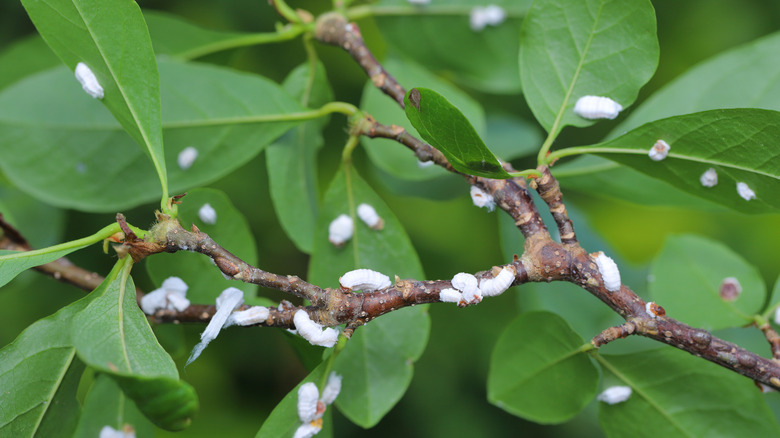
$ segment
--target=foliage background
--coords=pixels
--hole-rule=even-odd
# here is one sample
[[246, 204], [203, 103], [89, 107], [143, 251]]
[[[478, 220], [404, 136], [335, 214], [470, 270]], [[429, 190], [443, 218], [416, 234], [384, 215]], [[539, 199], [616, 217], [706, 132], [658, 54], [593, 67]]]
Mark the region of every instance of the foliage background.
[[[428, 347], [415, 367], [415, 376], [405, 397], [371, 433], [376, 436], [497, 436], [529, 434], [536, 436], [599, 435], [595, 402], [571, 422], [557, 426], [542, 426], [523, 421], [487, 403], [485, 385], [489, 356], [498, 334], [520, 311], [551, 304], [565, 316], [572, 313], [573, 301], [596, 301], [579, 289], [552, 284], [524, 286], [480, 306], [460, 310], [452, 306], [431, 306], [432, 329]], [[579, 234], [587, 249], [590, 241], [622, 260], [635, 292], [646, 296], [647, 265], [660, 250], [667, 234], [696, 233], [720, 240], [758, 267], [770, 288], [780, 272], [776, 256], [780, 233], [772, 232], [780, 215], [747, 216], [732, 212], [708, 212], [679, 208], [642, 206], [581, 191], [565, 191]], [[282, 330], [256, 329], [226, 331], [182, 377], [196, 386], [202, 407], [185, 436], [210, 436], [230, 429], [232, 436], [253, 436], [274, 405], [307, 374]], [[473, 271], [506, 261], [499, 244], [496, 216], [473, 207], [462, 184], [434, 191], [438, 201], [414, 197], [410, 190], [387, 186], [361, 150], [355, 156], [357, 167], [401, 219], [421, 259], [428, 278], [450, 278], [455, 271]], [[648, 95], [695, 64], [725, 50], [780, 30], [780, 4], [771, 0], [692, 0], [684, 2], [655, 1], [661, 56], [657, 74], [641, 92], [636, 108]], [[261, 267], [273, 272], [306, 275], [308, 256], [297, 251], [280, 226], [271, 208], [263, 153], [232, 174], [210, 186], [226, 191], [236, 206], [248, 218], [257, 242]], [[5, 328], [0, 334], [0, 346], [6, 345], [29, 324], [83, 295], [80, 291], [27, 271], [0, 292], [0, 316]], [[13, 211], [26, 211], [29, 216], [16, 219], [30, 227], [22, 229], [36, 247], [81, 237], [112, 221], [113, 215], [58, 211], [17, 192], [0, 176], [0, 199]], [[167, 10], [206, 28], [229, 31], [260, 31], [272, 29], [278, 17], [265, 1], [138, 1], [142, 8]], [[306, 57], [301, 44], [297, 41], [222, 52], [202, 59], [261, 74], [279, 82]], [[349, 57], [337, 48], [315, 45], [326, 66], [337, 100], [359, 103], [366, 77]], [[0, 3], [0, 47], [4, 51], [35, 32], [19, 2]], [[320, 182], [323, 189], [336, 171], [345, 135], [343, 118], [335, 115], [326, 129], [326, 146], [320, 153]], [[160, 328], [157, 334], [179, 352], [175, 360], [183, 361], [203, 327], [190, 325], [182, 330], [173, 326]], [[468, 89], [490, 111], [500, 110], [534, 119], [519, 96], [487, 95]], [[566, 129], [558, 141], [559, 146], [590, 144], [602, 139], [616, 123], [603, 122], [588, 130]], [[97, 246], [72, 254], [72, 260], [88, 269], [107, 273], [114, 260], [101, 255]], [[386, 46], [370, 19], [359, 22], [367, 44], [381, 57]], [[750, 340], [739, 334], [716, 333], [755, 351], [767, 351], [758, 331]], [[152, 203], [124, 213], [132, 224], [151, 223]], [[357, 436], [365, 432], [339, 415], [334, 416], [337, 436]], [[633, 339], [605, 348], [606, 353], [645, 347], [648, 340]], [[153, 288], [142, 268], [133, 271], [136, 283], [147, 291]], [[572, 325], [601, 327], [618, 319], [590, 322], [585, 314]], [[312, 0], [290, 4], [317, 12], [327, 4]], [[0, 65], [0, 87], [5, 87], [13, 66]], [[780, 415], [780, 394], [768, 394], [776, 415]], [[173, 435], [159, 430], [157, 436]], [[271, 298], [282, 298], [270, 290]], [[443, 220], [423, 220], [434, 216]]]

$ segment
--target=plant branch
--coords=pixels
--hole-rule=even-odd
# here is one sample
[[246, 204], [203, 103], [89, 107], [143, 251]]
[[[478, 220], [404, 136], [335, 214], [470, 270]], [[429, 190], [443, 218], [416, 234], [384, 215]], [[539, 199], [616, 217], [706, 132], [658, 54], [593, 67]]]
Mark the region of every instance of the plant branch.
[[340, 47], [349, 53], [358, 63], [368, 75], [374, 85], [404, 107], [403, 98], [407, 91], [381, 66], [365, 44], [357, 24], [348, 22], [343, 15], [334, 12], [324, 14], [317, 19], [314, 38], [323, 43]]
[[559, 184], [556, 179], [552, 177], [548, 167], [543, 166], [538, 169], [542, 174], [541, 178], [532, 181], [532, 186], [536, 185], [535, 189], [547, 205], [558, 227], [561, 241], [564, 244], [577, 244], [577, 240], [572, 222], [567, 213], [566, 208], [562, 201], [562, 194]]

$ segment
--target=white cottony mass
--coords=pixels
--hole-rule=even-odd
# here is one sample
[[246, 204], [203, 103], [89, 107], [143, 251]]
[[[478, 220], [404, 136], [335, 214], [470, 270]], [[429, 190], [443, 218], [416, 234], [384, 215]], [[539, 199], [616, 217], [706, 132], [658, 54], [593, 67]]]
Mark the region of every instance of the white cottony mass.
[[93, 98], [102, 99], [104, 96], [104, 91], [102, 87], [99, 83], [95, 75], [89, 67], [84, 62], [79, 62], [76, 67], [74, 73], [76, 78], [82, 86], [82, 89]]
[[586, 119], [615, 119], [623, 108], [622, 106], [608, 97], [594, 96], [587, 95], [579, 98], [575, 105], [574, 109], [574, 113]]

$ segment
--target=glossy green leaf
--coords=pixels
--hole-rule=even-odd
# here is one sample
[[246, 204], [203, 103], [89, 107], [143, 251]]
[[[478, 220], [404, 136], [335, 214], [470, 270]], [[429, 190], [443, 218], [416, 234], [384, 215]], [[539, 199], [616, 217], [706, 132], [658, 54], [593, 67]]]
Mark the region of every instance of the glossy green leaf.
[[535, 154], [539, 149], [543, 141], [541, 130], [535, 124], [515, 115], [503, 112], [487, 113], [485, 135], [485, 140], [492, 152], [502, 159], [510, 160]]
[[[327, 117], [304, 123], [291, 130], [269, 147], [266, 153], [270, 193], [276, 214], [282, 227], [290, 238], [301, 251], [308, 253], [312, 251], [314, 231], [318, 210], [317, 153], [324, 143], [321, 131], [327, 121]], [[317, 108], [333, 100], [333, 93], [327, 80], [323, 64], [317, 62], [315, 70], [311, 72], [308, 64], [303, 64], [291, 72], [283, 84], [283, 88], [305, 106]]]
[[87, 394], [84, 404], [83, 413], [80, 418], [74, 437], [83, 438], [93, 438], [100, 435], [101, 429], [105, 426], [109, 426], [116, 430], [122, 430], [126, 425], [132, 428], [136, 436], [140, 437], [154, 435], [153, 425], [139, 411], [132, 400], [128, 399], [117, 384], [106, 375], [98, 375]]
[[[581, 151], [590, 151], [631, 167], [658, 179], [664, 180], [685, 191], [739, 211], [749, 213], [776, 212], [780, 206], [780, 199], [773, 195], [780, 190], [780, 148], [776, 140], [780, 135], [780, 112], [756, 109], [728, 109], [708, 111], [664, 119], [646, 124], [618, 138], [591, 146], [575, 149]], [[671, 146], [667, 159], [660, 161], [652, 161], [647, 153], [660, 138]], [[700, 181], [701, 175], [712, 167], [717, 173], [717, 185], [705, 188]], [[746, 201], [737, 192], [737, 182], [745, 182], [755, 193], [756, 199]]]
[[618, 199], [641, 205], [650, 205], [673, 206], [706, 210], [726, 210], [723, 206], [680, 190], [671, 184], [663, 180], [657, 179], [629, 167], [623, 166], [613, 161], [594, 155], [586, 155], [555, 167], [551, 170], [566, 192], [577, 191], [594, 196], [611, 199]]
[[[461, 90], [439, 77], [429, 72], [417, 63], [391, 55], [382, 64], [386, 70], [392, 74], [399, 83], [406, 87], [424, 87], [438, 90], [449, 98], [455, 106], [462, 110], [476, 131], [481, 134], [485, 134], [485, 114], [479, 103]], [[371, 139], [365, 137], [360, 140], [371, 161], [378, 167], [391, 175], [405, 180], [418, 181], [436, 179], [449, 173], [438, 166], [421, 167], [417, 159], [411, 151], [392, 140], [379, 138]], [[364, 87], [361, 102], [361, 108], [385, 125], [395, 124], [403, 127], [411, 134], [420, 137], [398, 103], [383, 93], [369, 80]], [[416, 190], [420, 190], [420, 184], [414, 184]]]
[[75, 396], [79, 378], [85, 366], [78, 359], [70, 337], [70, 328], [74, 315], [86, 306], [92, 298], [88, 296], [31, 325], [10, 344], [0, 350], [0, 385], [3, 389], [3, 407], [0, 411], [0, 436], [19, 437], [50, 436], [54, 433], [66, 435], [74, 430], [79, 411]]
[[555, 314], [547, 312], [525, 312], [514, 320], [499, 337], [492, 354], [487, 386], [489, 401], [510, 413], [538, 423], [548, 424], [566, 421], [582, 410], [595, 395], [599, 377], [598, 371], [585, 353], [581, 351], [584, 341], [564, 320]]
[[469, 174], [491, 178], [508, 178], [509, 176], [493, 153], [489, 150], [468, 120], [458, 108], [453, 105], [444, 97], [432, 90], [424, 88], [414, 88], [407, 93], [404, 99], [406, 116], [424, 140], [441, 151], [456, 170]]
[[[178, 207], [178, 218], [185, 229], [189, 229], [194, 224], [230, 252], [253, 266], [257, 266], [258, 258], [256, 243], [246, 219], [235, 207], [223, 192], [213, 189], [195, 189], [187, 193]], [[247, 297], [256, 295], [257, 285], [226, 279], [209, 257], [196, 252], [180, 251], [174, 254], [162, 254], [150, 258], [145, 262], [147, 271], [154, 284], [159, 286], [167, 278], [173, 276], [181, 278], [188, 286], [187, 297], [192, 303], [212, 304], [222, 291], [229, 287], [235, 287], [244, 291]], [[215, 224], [204, 223], [199, 216], [199, 210], [207, 203], [216, 211], [217, 219]]]
[[[51, 48], [72, 71], [80, 61], [84, 63], [92, 70], [105, 92], [105, 97], [101, 100], [128, 133], [150, 156], [165, 193], [167, 189], [167, 181], [162, 132], [159, 76], [150, 37], [139, 6], [133, 0], [53, 0], [46, 2], [23, 0], [22, 3], [39, 32]], [[78, 90], [78, 84], [74, 78], [69, 86]], [[96, 102], [90, 102], [92, 106], [98, 106]]]
[[109, 277], [91, 294], [95, 299], [73, 318], [72, 338], [80, 359], [95, 369], [108, 374], [117, 381], [125, 393], [135, 401], [140, 411], [159, 427], [171, 430], [179, 430], [188, 426], [197, 408], [197, 398], [191, 386], [178, 379], [178, 372], [172, 359], [158, 343], [144, 315], [139, 308], [136, 301], [135, 287], [129, 273], [130, 261], [118, 261], [123, 268], [114, 278]]
[[617, 102], [625, 108], [633, 103], [640, 89], [651, 77], [657, 66], [659, 54], [654, 10], [649, 0], [545, 0], [534, 2], [523, 23], [520, 42], [520, 76], [527, 101], [536, 118], [544, 128], [555, 135], [566, 125], [589, 126], [595, 122], [574, 114], [573, 109], [578, 99], [586, 95], [605, 96]]
[[144, 10], [143, 14], [146, 21], [154, 50], [156, 55], [167, 55], [177, 59], [187, 60], [196, 58], [212, 52], [223, 44], [235, 39], [245, 37], [250, 34], [231, 32], [220, 32], [202, 28], [176, 15], [154, 10]]
[[624, 385], [630, 386], [634, 392], [628, 401], [612, 405], [600, 403], [599, 421], [607, 437], [645, 437], [674, 436], [697, 437], [720, 436], [758, 436], [767, 437], [780, 435], [780, 429], [762, 394], [749, 379], [681, 351], [667, 347], [663, 349], [620, 356], [604, 355], [600, 360], [611, 373]]
[[[0, 148], [6, 152], [0, 166], [9, 179], [33, 196], [54, 205], [89, 211], [118, 211], [159, 197], [153, 170], [139, 149], [105, 110], [82, 92], [73, 82], [72, 74], [61, 68], [29, 77], [0, 93]], [[170, 190], [174, 194], [205, 184], [229, 173], [247, 162], [272, 141], [299, 122], [295, 121], [268, 121], [305, 110], [277, 85], [261, 77], [224, 68], [193, 63], [183, 63], [169, 60], [160, 62], [167, 163], [176, 163], [180, 152], [190, 146], [198, 149], [198, 157], [186, 171], [175, 164], [169, 168]]]
[[[325, 367], [325, 363], [323, 363], [313, 370], [310, 374], [291, 390], [287, 394], [272, 411], [256, 435], [256, 438], [283, 438], [292, 437], [295, 433], [296, 429], [301, 425], [297, 410], [298, 390], [301, 385], [308, 382], [312, 382], [319, 386], [322, 382], [322, 377]], [[331, 415], [333, 407], [329, 405], [322, 420], [324, 429], [315, 436], [332, 436], [332, 426]]]
[[20, 273], [30, 268], [51, 262], [64, 256], [72, 252], [83, 248], [89, 245], [100, 241], [108, 237], [119, 230], [118, 224], [112, 224], [92, 235], [73, 241], [45, 248], [29, 251], [9, 251], [3, 250], [0, 254], [0, 286], [3, 286], [15, 277]]
[[[652, 298], [665, 308], [667, 315], [696, 327], [701, 327], [711, 330], [745, 325], [752, 321], [752, 316], [762, 308], [766, 294], [766, 288], [759, 271], [740, 256], [721, 243], [694, 235], [676, 235], [668, 238], [664, 247], [652, 264], [651, 273], [653, 280], [650, 284], [649, 290]], [[720, 295], [720, 290], [723, 280], [730, 277], [736, 278], [741, 285], [742, 291], [735, 300], [724, 300]]]
[[[396, 50], [432, 70], [452, 77], [463, 84], [492, 93], [516, 93], [521, 90], [517, 71], [518, 35], [522, 18], [531, 4], [531, 0], [497, 0], [487, 3], [480, 0], [445, 0], [417, 6], [403, 0], [383, 0], [369, 7], [381, 33]], [[473, 7], [485, 7], [488, 3], [500, 6], [505, 10], [507, 18], [498, 26], [488, 26], [481, 30], [472, 30], [470, 26], [470, 15]]]
[[3, 67], [0, 71], [0, 90], [31, 74], [51, 68], [60, 64], [60, 60], [54, 54], [39, 35], [31, 35], [26, 38], [18, 40], [7, 46], [0, 54], [0, 63]]
[[626, 120], [613, 130], [614, 136], [655, 120], [668, 117], [701, 111], [724, 108], [756, 108], [780, 110], [780, 60], [776, 55], [780, 49], [780, 32], [771, 35], [722, 53], [697, 65], [652, 95], [634, 111]]
[[[360, 268], [374, 269], [392, 278], [397, 275], [401, 278], [424, 278], [418, 257], [402, 226], [387, 206], [360, 177], [351, 166], [339, 171], [325, 195], [315, 235], [314, 248], [309, 269], [309, 281], [322, 286], [338, 287], [338, 278], [348, 271]], [[346, 377], [337, 404], [344, 415], [363, 427], [372, 427], [402, 398], [412, 378], [414, 361], [421, 355], [427, 342], [429, 327], [429, 319], [424, 305], [398, 310], [374, 320], [356, 331], [336, 361], [335, 370]], [[343, 213], [354, 217], [355, 234], [341, 249], [328, 242], [328, 227], [331, 221]], [[369, 203], [386, 223], [382, 230], [373, 230], [357, 218], [355, 210], [360, 203]]]

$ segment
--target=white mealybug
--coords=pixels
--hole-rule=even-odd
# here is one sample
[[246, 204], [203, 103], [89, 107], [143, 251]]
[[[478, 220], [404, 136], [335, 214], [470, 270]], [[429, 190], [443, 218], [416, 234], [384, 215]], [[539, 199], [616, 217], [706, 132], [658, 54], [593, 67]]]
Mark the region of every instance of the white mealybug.
[[488, 297], [496, 296], [501, 294], [509, 288], [515, 280], [516, 270], [512, 265], [502, 268], [498, 275], [493, 278], [484, 278], [480, 281], [479, 288], [483, 296]]
[[654, 161], [660, 161], [666, 158], [670, 149], [670, 147], [668, 143], [661, 139], [658, 139], [655, 143], [651, 149], [650, 149], [648, 154], [650, 158]]
[[247, 326], [264, 322], [268, 317], [270, 313], [269, 309], [267, 307], [259, 306], [253, 306], [246, 310], [234, 312], [230, 315], [225, 325], [227, 327], [234, 325]]
[[225, 326], [229, 317], [234, 310], [242, 304], [244, 300], [243, 291], [233, 287], [224, 290], [216, 299], [216, 311], [206, 328], [201, 335], [201, 342], [194, 347], [192, 352], [185, 365], [186, 366], [198, 358], [202, 352], [212, 340], [216, 338], [221, 329]]
[[482, 294], [479, 288], [478, 281], [474, 275], [467, 273], [458, 273], [451, 279], [452, 287], [462, 292], [462, 299], [465, 304], [476, 304], [482, 301]]
[[342, 214], [332, 221], [329, 226], [329, 240], [334, 246], [339, 247], [343, 246], [346, 242], [352, 238], [354, 230], [354, 226], [352, 218], [346, 214]]
[[319, 421], [315, 421], [302, 424], [296, 431], [293, 436], [293, 438], [311, 438], [315, 435], [320, 432], [322, 428], [322, 424], [321, 420]]
[[95, 75], [89, 67], [82, 62], [79, 62], [75, 69], [75, 76], [82, 86], [83, 90], [93, 98], [102, 99], [104, 96], [104, 91], [102, 87], [99, 83]]
[[461, 292], [455, 289], [451, 288], [441, 289], [439, 296], [439, 300], [442, 302], [452, 302], [457, 304], [461, 301], [463, 297]]
[[756, 198], [756, 194], [746, 183], [742, 182], [737, 182], [737, 191], [739, 195], [744, 199], [748, 201]]
[[113, 429], [113, 427], [106, 425], [101, 429], [99, 434], [99, 438], [135, 438], [136, 436], [135, 431], [133, 427], [127, 424], [125, 424], [123, 428], [120, 430]]
[[301, 336], [313, 345], [321, 346], [329, 348], [335, 346], [338, 336], [338, 331], [329, 327], [323, 330], [323, 326], [311, 320], [306, 310], [300, 309], [294, 315], [293, 321], [296, 329]]
[[422, 5], [430, 4], [430, 1], [432, 0], [407, 0], [407, 2], [411, 4]]
[[300, 420], [305, 423], [315, 420], [317, 416], [317, 406], [319, 398], [319, 392], [315, 383], [308, 382], [301, 385], [298, 390], [298, 396], [297, 409]]
[[157, 310], [164, 309], [182, 311], [189, 307], [190, 301], [186, 299], [186, 294], [188, 287], [184, 281], [177, 277], [170, 277], [163, 281], [161, 287], [148, 293], [141, 298], [140, 305], [143, 312], [149, 315], [154, 314]]
[[212, 225], [216, 224], [217, 218], [217, 213], [215, 209], [208, 203], [206, 203], [199, 209], [198, 214], [200, 220], [206, 224]]
[[645, 308], [646, 314], [652, 318], [656, 318], [660, 316], [665, 316], [665, 309], [659, 305], [654, 302], [647, 302]]
[[378, 272], [368, 269], [357, 269], [346, 273], [339, 278], [340, 287], [346, 290], [352, 290], [354, 289], [366, 292], [387, 288], [392, 284], [388, 276]]
[[498, 5], [489, 5], [484, 7], [476, 6], [471, 9], [470, 14], [470, 26], [473, 31], [478, 32], [482, 30], [488, 25], [497, 26], [503, 22], [506, 18], [506, 11]]
[[608, 97], [594, 96], [589, 95], [579, 98], [575, 105], [574, 109], [574, 113], [586, 119], [615, 119], [623, 108], [622, 106]]
[[608, 291], [613, 292], [620, 290], [621, 284], [622, 284], [618, 267], [612, 259], [604, 254], [602, 251], [599, 251], [595, 259], [599, 271], [601, 275], [605, 287]]
[[600, 401], [612, 405], [619, 403], [624, 402], [628, 400], [632, 394], [632, 389], [627, 386], [612, 386], [603, 391], [596, 399]]
[[381, 230], [384, 226], [384, 220], [379, 216], [374, 208], [370, 205], [365, 203], [361, 203], [357, 208], [357, 214], [360, 219], [367, 225], [372, 229], [377, 230]]
[[179, 166], [182, 170], [186, 170], [190, 168], [198, 156], [198, 150], [194, 147], [188, 146], [179, 153], [177, 157], [177, 162]]
[[335, 400], [340, 392], [342, 384], [342, 376], [332, 371], [324, 388], [320, 400], [327, 405], [332, 404]]
[[778, 307], [775, 311], [774, 316], [774, 320], [775, 324], [780, 325], [780, 307]]
[[700, 177], [700, 182], [702, 186], [707, 187], [714, 187], [718, 182], [718, 178], [717, 171], [713, 168], [708, 168]]
[[434, 161], [430, 160], [431, 161], [422, 161], [418, 160], [417, 163], [418, 167], [420, 168], [424, 168], [432, 166], [435, 164]]
[[739, 281], [736, 277], [728, 277], [723, 279], [719, 289], [719, 294], [721, 298], [725, 301], [732, 301], [736, 300], [743, 290]]
[[494, 197], [473, 184], [470, 189], [470, 194], [474, 205], [480, 208], [485, 207], [490, 212], [494, 211], [495, 205]]

